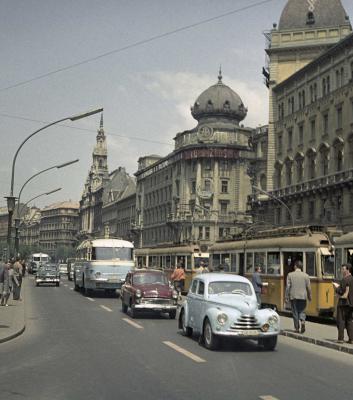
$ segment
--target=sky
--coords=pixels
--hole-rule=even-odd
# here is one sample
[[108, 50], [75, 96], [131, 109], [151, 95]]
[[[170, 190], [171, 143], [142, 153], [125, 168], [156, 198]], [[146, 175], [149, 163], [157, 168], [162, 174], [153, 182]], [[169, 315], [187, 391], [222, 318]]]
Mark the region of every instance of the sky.
[[[109, 171], [122, 166], [131, 174], [137, 171], [137, 158], [149, 154], [158, 154], [164, 156], [173, 151], [173, 139], [177, 133], [195, 127], [197, 123], [190, 114], [190, 107], [202, 92], [217, 81], [218, 69], [222, 66], [223, 82], [239, 94], [249, 111], [243, 125], [254, 127], [267, 123], [268, 95], [261, 73], [265, 60], [265, 40], [263, 33], [277, 23], [287, 0], [270, 0], [253, 8], [237, 12], [232, 12], [261, 0], [0, 0], [0, 29], [1, 51], [0, 97], [0, 206], [6, 205], [3, 197], [9, 194], [12, 159], [20, 143], [30, 134], [48, 123], [93, 109], [104, 107], [104, 127], [107, 138]], [[96, 115], [76, 122], [68, 122], [46, 129], [29, 140], [20, 151], [16, 165], [14, 194], [17, 195], [23, 183], [34, 174], [46, 168], [79, 158], [80, 162], [63, 169], [54, 169], [33, 180], [24, 190], [22, 196], [24, 202], [42, 193], [58, 188], [63, 189], [52, 195], [41, 197], [33, 204], [40, 207], [56, 202], [67, 200], [79, 201], [91, 163], [100, 116]], [[348, 14], [353, 21], [353, 5], [351, 0], [342, 0]], [[162, 35], [159, 39], [147, 40]]]

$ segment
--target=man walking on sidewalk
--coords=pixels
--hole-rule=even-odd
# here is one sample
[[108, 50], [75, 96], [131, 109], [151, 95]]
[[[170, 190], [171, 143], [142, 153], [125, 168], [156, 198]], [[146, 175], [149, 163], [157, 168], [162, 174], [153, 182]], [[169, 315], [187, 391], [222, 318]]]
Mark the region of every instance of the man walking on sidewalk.
[[295, 330], [298, 333], [305, 333], [305, 318], [306, 320], [305, 309], [307, 304], [307, 300], [311, 301], [311, 291], [310, 280], [308, 275], [302, 271], [303, 265], [301, 261], [296, 261], [294, 267], [294, 271], [288, 274], [287, 278], [286, 297], [286, 301], [290, 300], [294, 324]]
[[340, 297], [337, 304], [337, 317], [336, 315], [337, 322], [338, 334], [338, 338], [337, 343], [344, 343], [344, 331], [346, 328], [348, 335], [348, 343], [353, 344], [353, 285], [352, 266], [349, 264], [343, 264], [341, 268], [342, 278], [339, 284], [333, 282], [336, 292]]

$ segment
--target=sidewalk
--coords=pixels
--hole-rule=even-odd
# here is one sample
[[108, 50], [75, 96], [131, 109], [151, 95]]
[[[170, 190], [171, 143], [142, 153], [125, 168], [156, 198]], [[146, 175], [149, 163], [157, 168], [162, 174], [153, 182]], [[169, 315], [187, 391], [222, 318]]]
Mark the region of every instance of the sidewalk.
[[[293, 322], [292, 318], [286, 316], [280, 315], [281, 327], [281, 335], [304, 341], [306, 342], [344, 352], [351, 354], [353, 354], [353, 345], [346, 343], [340, 344], [336, 343], [337, 337], [337, 329], [335, 325], [330, 325], [326, 324], [307, 321], [305, 325], [306, 325], [306, 332], [303, 334], [296, 333], [294, 329]], [[347, 333], [345, 333], [345, 340], [348, 340]]]
[[25, 292], [26, 280], [29, 278], [25, 276], [21, 291], [22, 301], [16, 301], [12, 300], [12, 293], [8, 302], [9, 306], [8, 307], [0, 306], [0, 343], [2, 343], [12, 339], [18, 336], [24, 332], [25, 328]]

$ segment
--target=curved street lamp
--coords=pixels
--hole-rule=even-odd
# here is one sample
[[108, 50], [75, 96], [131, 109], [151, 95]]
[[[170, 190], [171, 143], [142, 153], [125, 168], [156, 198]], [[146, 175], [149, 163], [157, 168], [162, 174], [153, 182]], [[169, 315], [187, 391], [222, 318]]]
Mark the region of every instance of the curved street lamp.
[[253, 189], [259, 192], [264, 194], [270, 198], [278, 202], [285, 207], [289, 214], [291, 218], [293, 228], [295, 225], [294, 218], [292, 213], [290, 209], [286, 203], [285, 203], [280, 199], [275, 196], [272, 195], [268, 192], [255, 186], [252, 186]]
[[13, 159], [12, 164], [11, 180], [10, 191], [10, 195], [5, 197], [7, 199], [8, 213], [8, 227], [7, 240], [8, 250], [10, 254], [11, 242], [11, 238], [12, 218], [15, 207], [15, 197], [13, 196], [14, 188], [14, 182], [15, 168], [17, 157], [24, 144], [31, 138], [38, 133], [44, 130], [49, 127], [68, 120], [75, 121], [85, 118], [103, 111], [103, 107], [92, 111], [87, 112], [80, 114], [64, 118], [58, 120], [48, 124], [37, 130], [31, 134], [21, 143], [16, 152]]
[[19, 217], [15, 219], [15, 256], [17, 256], [19, 251], [19, 231], [21, 219], [22, 212], [25, 207], [31, 202], [36, 199], [40, 197], [45, 196], [52, 194], [61, 190], [63, 188], [56, 188], [58, 189], [50, 190], [52, 191], [42, 193], [34, 197], [29, 200], [23, 205], [19, 211], [18, 216]]

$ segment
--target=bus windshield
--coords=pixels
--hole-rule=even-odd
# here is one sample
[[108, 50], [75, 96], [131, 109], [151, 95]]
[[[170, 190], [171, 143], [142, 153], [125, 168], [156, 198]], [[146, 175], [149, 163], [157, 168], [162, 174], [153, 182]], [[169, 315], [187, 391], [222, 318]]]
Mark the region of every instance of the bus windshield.
[[132, 248], [114, 247], [93, 247], [92, 250], [92, 260], [117, 260], [130, 261], [132, 260], [133, 250]]

